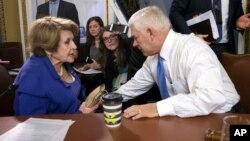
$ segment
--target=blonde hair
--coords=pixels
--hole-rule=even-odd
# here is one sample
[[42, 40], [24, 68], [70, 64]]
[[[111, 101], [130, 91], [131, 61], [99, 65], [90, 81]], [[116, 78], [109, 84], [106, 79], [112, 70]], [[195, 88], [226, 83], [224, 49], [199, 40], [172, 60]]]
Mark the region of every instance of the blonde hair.
[[146, 27], [153, 27], [158, 30], [166, 29], [170, 29], [171, 28], [171, 24], [168, 17], [166, 17], [164, 13], [161, 9], [156, 6], [151, 6], [144, 8], [138, 11], [130, 17], [129, 24], [130, 28], [132, 26], [139, 31], [143, 31]]
[[38, 19], [37, 20], [33, 22], [29, 31], [28, 38], [28, 42], [30, 50], [33, 54], [37, 56], [41, 56], [46, 55], [46, 51], [52, 52], [56, 52], [58, 47], [58, 44], [60, 40], [60, 34], [61, 30], [66, 30], [71, 31], [74, 35], [75, 36], [78, 34], [79, 30], [79, 28], [77, 24], [70, 20], [56, 17], [46, 17]]

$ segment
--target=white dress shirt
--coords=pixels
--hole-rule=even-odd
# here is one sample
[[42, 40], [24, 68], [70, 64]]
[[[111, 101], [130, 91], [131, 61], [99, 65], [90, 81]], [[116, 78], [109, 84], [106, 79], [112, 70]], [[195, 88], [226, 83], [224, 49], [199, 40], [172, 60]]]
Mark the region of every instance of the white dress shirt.
[[[206, 115], [210, 113], [223, 113], [228, 111], [238, 102], [240, 98], [236, 91], [232, 82], [214, 53], [206, 43], [193, 35], [185, 35], [177, 33], [172, 30], [170, 30], [160, 52], [160, 56], [165, 59], [163, 61], [166, 77], [166, 81], [170, 97], [166, 99], [157, 102], [157, 109], [160, 116], [172, 115], [176, 115], [180, 117], [189, 117], [202, 115]], [[122, 94], [125, 101], [133, 98], [149, 90], [157, 80], [157, 58], [158, 54], [155, 55], [148, 57], [140, 70], [139, 69], [133, 78], [117, 90], [118, 93]]]

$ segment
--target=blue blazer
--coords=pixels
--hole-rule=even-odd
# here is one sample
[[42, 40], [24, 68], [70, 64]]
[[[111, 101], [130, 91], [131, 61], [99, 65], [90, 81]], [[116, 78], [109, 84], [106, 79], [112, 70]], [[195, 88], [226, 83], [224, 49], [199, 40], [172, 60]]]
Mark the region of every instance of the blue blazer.
[[[20, 73], [18, 75], [15, 80], [15, 84], [19, 85], [18, 89], [17, 89], [15, 94], [14, 109], [15, 115], [32, 115], [53, 114], [63, 114], [80, 113], [79, 109], [80, 105], [80, 101], [76, 98], [79, 96], [73, 93], [70, 85], [62, 81], [47, 56], [39, 57], [33, 55], [27, 60], [21, 69]], [[76, 83], [80, 84], [80, 80], [72, 68], [70, 64], [65, 63], [66, 68], [75, 78]], [[76, 90], [79, 92], [81, 90]]]

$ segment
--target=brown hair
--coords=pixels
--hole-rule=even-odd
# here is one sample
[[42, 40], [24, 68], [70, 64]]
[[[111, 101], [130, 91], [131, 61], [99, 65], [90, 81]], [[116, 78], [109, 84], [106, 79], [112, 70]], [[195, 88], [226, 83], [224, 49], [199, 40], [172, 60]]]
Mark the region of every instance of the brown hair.
[[[128, 41], [127, 40], [122, 38], [121, 34], [117, 34], [118, 42], [119, 42], [118, 45], [117, 49], [115, 51], [117, 55], [117, 66], [120, 67], [125, 67], [127, 65], [130, 52], [129, 45]], [[109, 30], [110, 29], [110, 25], [108, 25], [104, 27], [101, 33], [100, 44], [100, 49], [99, 47], [100, 53], [100, 62], [102, 69], [105, 69], [108, 62], [109, 61], [108, 58], [110, 54], [114, 54], [115, 53], [107, 49], [107, 47], [105, 45], [104, 41], [102, 37], [104, 32], [114, 32]]]
[[86, 30], [87, 42], [86, 43], [90, 46], [94, 44], [95, 42], [95, 37], [94, 37], [90, 34], [89, 27], [90, 23], [93, 21], [97, 22], [99, 24], [100, 28], [103, 28], [104, 26], [104, 24], [102, 20], [99, 16], [95, 16], [90, 18], [89, 18], [86, 25]]
[[78, 32], [79, 32], [79, 28], [77, 24], [70, 20], [61, 18], [53, 17], [46, 17], [38, 19], [37, 20], [33, 22], [29, 31], [28, 37], [28, 41], [30, 49], [33, 54], [37, 56], [42, 56], [46, 55], [45, 51], [54, 52], [56, 52], [58, 47], [58, 44], [60, 40], [60, 31], [62, 30], [66, 30], [71, 31], [74, 35], [74, 37], [77, 36]]

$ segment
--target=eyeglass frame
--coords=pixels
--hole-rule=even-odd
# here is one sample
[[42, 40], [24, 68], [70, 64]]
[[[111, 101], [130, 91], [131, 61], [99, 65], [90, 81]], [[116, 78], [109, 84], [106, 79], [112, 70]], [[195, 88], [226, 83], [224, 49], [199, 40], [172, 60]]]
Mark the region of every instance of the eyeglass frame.
[[106, 43], [110, 41], [112, 41], [117, 38], [117, 34], [112, 34], [107, 37], [102, 38], [105, 43], [106, 41]]

